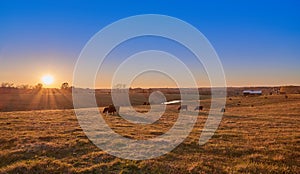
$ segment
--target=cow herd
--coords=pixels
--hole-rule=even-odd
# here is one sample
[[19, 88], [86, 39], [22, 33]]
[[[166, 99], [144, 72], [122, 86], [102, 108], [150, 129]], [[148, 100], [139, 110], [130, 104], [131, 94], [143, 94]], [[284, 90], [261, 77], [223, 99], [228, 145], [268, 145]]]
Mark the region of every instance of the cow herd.
[[[178, 111], [183, 110], [188, 111], [188, 106], [186, 105], [182, 105], [178, 107]], [[204, 107], [200, 105], [198, 106], [196, 106], [194, 110], [195, 112], [197, 110], [202, 111]], [[225, 112], [225, 108], [221, 108], [220, 112]]]
[[[120, 108], [120, 106], [108, 105], [110, 106], [105, 107], [103, 111], [103, 113], [115, 115], [113, 114], [117, 113], [118, 115]], [[188, 105], [181, 105], [178, 107], [178, 111], [188, 111]], [[201, 111], [205, 108], [201, 105], [197, 106], [194, 109], [194, 111]], [[219, 112], [225, 112], [225, 108], [221, 108], [221, 111]]]

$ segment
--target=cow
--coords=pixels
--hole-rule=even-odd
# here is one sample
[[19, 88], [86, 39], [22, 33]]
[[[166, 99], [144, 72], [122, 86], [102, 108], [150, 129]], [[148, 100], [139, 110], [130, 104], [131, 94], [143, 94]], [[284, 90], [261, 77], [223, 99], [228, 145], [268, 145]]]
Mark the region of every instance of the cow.
[[194, 111], [199, 110], [203, 110], [203, 106], [199, 105], [201, 106], [196, 106], [196, 109], [195, 107]]
[[178, 107], [178, 111], [186, 109], [184, 110], [188, 111], [188, 109], [187, 105], [182, 105]]
[[222, 107], [221, 112], [225, 112], [225, 108], [223, 108]]
[[116, 111], [117, 115], [118, 114], [120, 109], [120, 106], [109, 105], [109, 106], [104, 108], [103, 113], [112, 113], [112, 115], [114, 115]]

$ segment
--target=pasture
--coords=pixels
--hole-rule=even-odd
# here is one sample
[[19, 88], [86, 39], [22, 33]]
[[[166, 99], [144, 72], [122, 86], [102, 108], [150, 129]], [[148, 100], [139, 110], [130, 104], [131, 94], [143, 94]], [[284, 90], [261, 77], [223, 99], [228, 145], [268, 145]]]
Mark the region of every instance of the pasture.
[[[221, 123], [217, 131], [209, 142], [202, 146], [198, 146], [198, 140], [205, 121], [207, 117], [210, 104], [210, 98], [200, 100], [204, 108], [199, 114], [197, 122], [188, 138], [171, 152], [158, 158], [140, 161], [126, 160], [112, 156], [97, 148], [85, 135], [79, 125], [73, 110], [68, 108], [55, 108], [48, 110], [16, 111], [0, 112], [0, 173], [296, 173], [300, 171], [300, 95], [292, 94], [287, 98], [282, 95], [247, 97], [237, 96], [228, 98], [225, 112]], [[178, 116], [177, 105], [168, 105], [165, 113], [156, 123], [149, 125], [137, 125], [126, 121], [120, 117], [107, 115], [103, 117], [115, 132], [132, 139], [148, 139], [163, 134], [174, 124]], [[150, 109], [148, 105], [137, 105], [133, 107], [139, 112], [144, 113]], [[142, 102], [138, 97], [132, 99]], [[98, 107], [101, 111], [105, 107]]]

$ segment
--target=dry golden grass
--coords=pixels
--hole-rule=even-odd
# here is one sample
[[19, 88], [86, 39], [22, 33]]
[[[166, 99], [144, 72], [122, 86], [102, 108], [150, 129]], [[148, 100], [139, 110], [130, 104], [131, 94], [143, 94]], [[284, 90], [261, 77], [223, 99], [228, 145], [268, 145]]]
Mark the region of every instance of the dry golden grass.
[[[209, 99], [201, 101], [201, 105], [206, 109], [200, 113], [196, 125], [188, 138], [180, 145], [171, 152], [163, 156], [153, 159], [141, 161], [124, 160], [110, 155], [99, 149], [91, 142], [87, 138], [80, 127], [73, 110], [52, 110], [34, 111], [0, 112], [0, 149], [0, 173], [296, 173], [300, 171], [300, 95], [289, 95], [288, 99], [281, 95], [275, 96], [243, 97], [233, 97], [227, 101], [226, 111], [217, 132], [209, 142], [202, 146], [198, 146], [198, 140], [208, 113]], [[167, 112], [153, 125], [141, 126], [130, 123], [117, 116], [105, 116], [106, 121], [116, 132], [130, 138], [141, 139], [149, 139], [161, 134], [168, 130], [177, 119], [177, 105], [171, 105], [167, 107]], [[136, 110], [140, 112], [147, 112], [150, 106], [135, 106]]]

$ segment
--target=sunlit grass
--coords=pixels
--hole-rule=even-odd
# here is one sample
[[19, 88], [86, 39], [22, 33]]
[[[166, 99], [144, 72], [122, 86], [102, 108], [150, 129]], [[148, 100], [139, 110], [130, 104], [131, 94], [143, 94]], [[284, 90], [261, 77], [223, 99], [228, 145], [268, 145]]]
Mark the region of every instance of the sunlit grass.
[[[123, 160], [108, 154], [99, 149], [91, 142], [86, 137], [79, 125], [73, 111], [68, 109], [64, 110], [27, 111], [9, 112], [0, 112], [0, 173], [296, 173], [300, 171], [300, 95], [293, 95], [286, 99], [282, 96], [234, 97], [228, 101], [226, 111], [219, 128], [211, 140], [203, 146], [198, 146], [198, 140], [208, 113], [209, 100], [201, 101], [205, 108], [199, 115], [198, 120], [190, 136], [180, 145], [171, 152], [163, 156], [153, 159], [141, 161]], [[149, 139], [164, 133], [173, 125], [177, 118], [177, 105], [171, 105], [167, 107], [167, 111], [155, 124], [144, 126], [137, 125], [128, 122], [117, 116], [105, 116], [106, 122], [118, 133], [132, 139]], [[149, 106], [135, 106], [136, 110], [143, 113], [149, 111]]]

